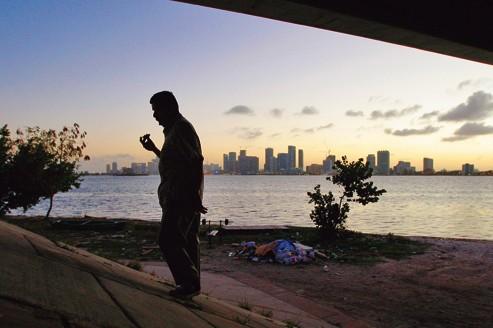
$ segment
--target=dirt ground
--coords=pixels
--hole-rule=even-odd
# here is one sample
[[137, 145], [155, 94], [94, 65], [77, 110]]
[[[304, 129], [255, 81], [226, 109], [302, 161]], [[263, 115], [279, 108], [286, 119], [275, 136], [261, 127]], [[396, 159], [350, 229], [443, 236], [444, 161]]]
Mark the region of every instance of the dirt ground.
[[[306, 265], [286, 266], [275, 264], [260, 264], [228, 256], [229, 252], [235, 249], [230, 245], [223, 245], [210, 249], [204, 249], [201, 262], [203, 270], [219, 272], [237, 279], [242, 274], [254, 275], [259, 284], [264, 281], [336, 310], [371, 327], [493, 327], [493, 241], [478, 241], [416, 237], [415, 239], [433, 244], [423, 255], [416, 255], [404, 260], [389, 260], [373, 265], [352, 265], [319, 260], [315, 263]], [[255, 285], [255, 280], [243, 281]], [[327, 271], [323, 270], [324, 264], [328, 267]]]

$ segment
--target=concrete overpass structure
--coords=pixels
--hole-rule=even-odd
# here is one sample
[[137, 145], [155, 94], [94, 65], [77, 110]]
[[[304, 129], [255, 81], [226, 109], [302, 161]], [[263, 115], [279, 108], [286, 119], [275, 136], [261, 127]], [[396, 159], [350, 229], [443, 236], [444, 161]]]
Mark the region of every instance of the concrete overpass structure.
[[178, 1], [267, 18], [334, 31], [392, 43], [493, 65], [493, 25], [490, 17], [493, 10], [493, 2], [482, 0], [471, 1], [457, 0], [409, 1], [382, 0], [378, 1], [358, 0], [340, 0], [336, 1], [326, 0], [174, 0]]

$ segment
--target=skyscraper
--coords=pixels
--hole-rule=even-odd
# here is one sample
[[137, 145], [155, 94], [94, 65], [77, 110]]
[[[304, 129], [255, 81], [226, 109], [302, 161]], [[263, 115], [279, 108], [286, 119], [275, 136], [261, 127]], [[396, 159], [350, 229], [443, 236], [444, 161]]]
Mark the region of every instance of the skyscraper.
[[289, 145], [288, 148], [288, 169], [292, 169], [296, 168], [296, 147], [291, 145]]
[[336, 160], [336, 156], [334, 155], [328, 155], [324, 161], [323, 162], [322, 166], [322, 170], [324, 174], [332, 174], [334, 165]]
[[111, 173], [111, 169], [110, 164], [106, 164], [106, 174], [110, 174]]
[[258, 174], [259, 166], [259, 161], [258, 157], [252, 156], [247, 156], [246, 154], [246, 150], [240, 150], [240, 155], [238, 158], [238, 170], [240, 174], [245, 175]]
[[223, 169], [224, 173], [231, 173], [230, 167], [228, 154], [223, 154]]
[[368, 154], [367, 159], [367, 163], [369, 164], [369, 168], [371, 168], [375, 174], [376, 160], [375, 155], [373, 154]]
[[389, 175], [390, 171], [390, 152], [386, 150], [382, 150], [384, 151], [378, 151], [377, 154], [377, 174], [384, 175]]
[[287, 153], [278, 153], [277, 160], [278, 158], [278, 168], [280, 173], [287, 173], [287, 172], [289, 169], [289, 157]]
[[474, 173], [474, 164], [467, 163], [462, 165], [462, 175], [473, 175]]
[[298, 152], [298, 168], [302, 171], [303, 171], [304, 165], [304, 154], [302, 149], [299, 149]]
[[113, 174], [117, 174], [118, 172], [118, 167], [117, 162], [112, 162], [112, 166], [111, 173]]
[[272, 173], [275, 171], [274, 164], [273, 148], [266, 148], [265, 151], [265, 155], [264, 172], [267, 173]]
[[429, 158], [423, 158], [423, 174], [433, 174], [434, 172], [434, 166], [433, 159]]
[[[237, 159], [236, 152], [229, 152], [228, 160], [229, 168], [229, 173], [237, 173], [238, 169], [238, 164]], [[246, 154], [246, 151], [245, 152]]]

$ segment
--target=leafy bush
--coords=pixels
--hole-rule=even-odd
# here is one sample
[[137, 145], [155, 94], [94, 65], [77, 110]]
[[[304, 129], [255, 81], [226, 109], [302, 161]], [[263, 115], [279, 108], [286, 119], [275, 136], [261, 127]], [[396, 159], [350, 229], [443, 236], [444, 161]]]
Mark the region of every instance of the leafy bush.
[[42, 199], [50, 199], [50, 205], [46, 215], [48, 217], [52, 208], [54, 195], [58, 192], [63, 192], [80, 187], [81, 175], [78, 171], [78, 162], [82, 159], [89, 160], [88, 156], [82, 155], [86, 145], [83, 140], [87, 132], [81, 132], [78, 124], [74, 123], [72, 127], [65, 127], [60, 131], [50, 130], [43, 130], [38, 127], [17, 130], [15, 140], [10, 139], [10, 132], [5, 124], [0, 131], [0, 169], [2, 186], [0, 192], [0, 216], [12, 209], [22, 207], [24, 211], [35, 205]]
[[334, 238], [338, 231], [345, 229], [345, 225], [350, 209], [349, 202], [356, 202], [365, 205], [379, 201], [379, 197], [387, 191], [383, 189], [378, 190], [371, 181], [364, 182], [372, 176], [372, 170], [367, 164], [363, 163], [362, 157], [358, 161], [348, 162], [347, 157], [343, 155], [342, 160], [335, 161], [333, 169], [337, 172], [333, 177], [325, 178], [337, 186], [342, 187], [341, 195], [337, 199], [331, 191], [327, 194], [322, 194], [320, 190], [320, 184], [314, 187], [315, 192], [308, 192], [309, 202], [314, 204], [314, 209], [310, 212], [310, 217], [317, 227], [323, 238]]

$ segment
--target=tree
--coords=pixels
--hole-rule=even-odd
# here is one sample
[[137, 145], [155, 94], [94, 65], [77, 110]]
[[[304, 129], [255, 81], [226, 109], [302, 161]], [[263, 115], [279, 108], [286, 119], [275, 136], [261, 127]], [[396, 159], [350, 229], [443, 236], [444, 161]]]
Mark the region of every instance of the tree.
[[84, 140], [87, 132], [81, 132], [78, 124], [74, 123], [72, 127], [65, 127], [59, 132], [51, 129], [43, 130], [38, 127], [17, 130], [17, 138], [11, 142], [11, 156], [8, 167], [8, 182], [10, 193], [7, 199], [7, 210], [20, 207], [26, 210], [35, 205], [42, 199], [50, 199], [50, 204], [45, 217], [48, 218], [52, 208], [54, 195], [58, 192], [65, 192], [80, 186], [81, 175], [77, 170], [80, 159], [88, 160], [89, 156], [84, 156], [83, 151], [86, 147]]
[[9, 181], [9, 174], [12, 157], [11, 149], [12, 147], [12, 141], [10, 137], [10, 132], [6, 124], [0, 128], [0, 216], [4, 215], [8, 210], [8, 200], [11, 193]]
[[367, 163], [363, 163], [362, 157], [358, 161], [348, 162], [347, 157], [343, 155], [342, 160], [336, 160], [333, 168], [337, 173], [332, 177], [325, 178], [337, 186], [342, 187], [341, 195], [337, 199], [331, 191], [327, 194], [322, 194], [320, 190], [320, 184], [314, 187], [315, 192], [308, 192], [309, 199], [309, 203], [314, 203], [314, 209], [310, 212], [310, 217], [314, 222], [322, 237], [330, 239], [336, 237], [338, 232], [345, 229], [345, 224], [350, 208], [349, 202], [356, 202], [365, 205], [379, 201], [379, 196], [386, 192], [385, 188], [380, 190], [370, 181], [364, 182], [372, 176], [372, 170]]

